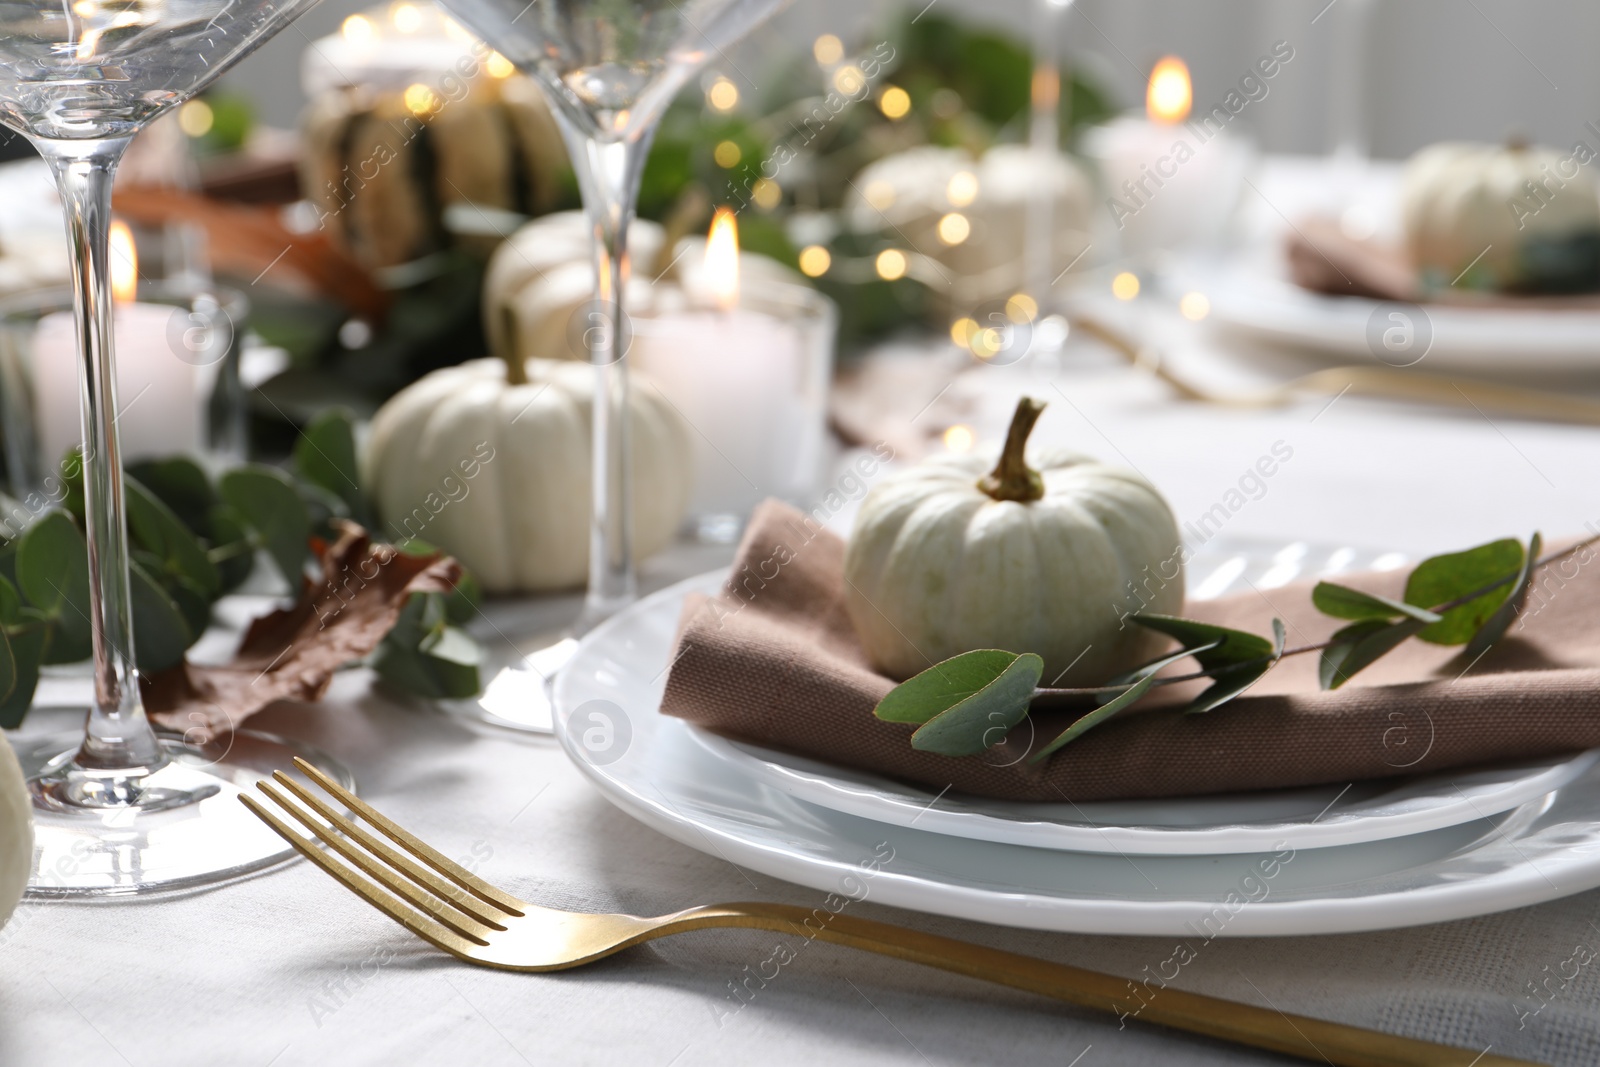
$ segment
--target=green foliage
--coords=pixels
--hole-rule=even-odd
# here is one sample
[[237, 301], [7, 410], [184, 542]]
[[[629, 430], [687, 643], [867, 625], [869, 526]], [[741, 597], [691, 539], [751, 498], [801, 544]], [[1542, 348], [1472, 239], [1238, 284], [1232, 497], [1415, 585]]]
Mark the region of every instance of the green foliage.
[[997, 743], [1028, 713], [1030, 701], [1043, 671], [1043, 660], [1033, 653], [1018, 654], [996, 650], [978, 650], [945, 660], [893, 689], [875, 709], [877, 717], [886, 721], [920, 724], [910, 738], [913, 748], [946, 756], [976, 755]]
[[[1524, 548], [1516, 539], [1503, 539], [1461, 552], [1432, 557], [1420, 563], [1407, 579], [1405, 601], [1417, 605], [1440, 605], [1451, 604], [1491, 584], [1515, 576], [1524, 563]], [[1417, 634], [1422, 640], [1445, 645], [1466, 644], [1511, 593], [1509, 584], [1501, 584], [1481, 595], [1443, 611], [1443, 620]]]
[[946, 660], [920, 673], [892, 690], [876, 707], [875, 716], [886, 721], [922, 724], [978, 692], [998, 678], [1018, 660], [1018, 654], [997, 650], [975, 650]]
[[242, 522], [259, 535], [262, 547], [267, 551], [291, 590], [297, 592], [301, 585], [309, 552], [307, 540], [312, 524], [309, 510], [300, 492], [288, 475], [274, 468], [258, 464], [248, 464], [224, 473], [219, 483], [220, 495]]
[[1194, 656], [1203, 671], [1215, 679], [1214, 683], [1184, 709], [1193, 714], [1208, 712], [1241, 694], [1276, 664], [1283, 652], [1286, 632], [1281, 620], [1273, 619], [1274, 640], [1245, 632], [1173, 617], [1150, 614], [1137, 614], [1133, 619], [1142, 626], [1178, 639], [1187, 654]]
[[1466, 644], [1463, 654], [1472, 664], [1506, 633], [1512, 621], [1523, 609], [1531, 588], [1543, 542], [1541, 535], [1535, 532], [1531, 537], [1520, 569], [1510, 594]]
[[1319, 662], [1319, 683], [1323, 689], [1336, 689], [1410, 637], [1418, 635], [1427, 624], [1420, 620], [1407, 617], [1397, 622], [1379, 618], [1362, 620], [1339, 630], [1323, 650]]
[[975, 755], [998, 743], [1028, 712], [1029, 702], [1044, 669], [1040, 656], [982, 650], [930, 668], [917, 677], [925, 680], [912, 689], [914, 694], [924, 694], [916, 709], [899, 700], [891, 704], [890, 713], [904, 716], [933, 711], [921, 718], [922, 724], [910, 740], [915, 749], [951, 756]]
[[1157, 673], [1164, 668], [1189, 656], [1193, 650], [1185, 649], [1148, 663], [1130, 674], [1125, 688], [1113, 695], [1096, 709], [1080, 718], [1030, 758], [1030, 762], [1039, 762], [1066, 744], [1125, 710], [1141, 699], [1155, 686]]
[[369, 659], [370, 664], [382, 679], [404, 692], [432, 699], [462, 699], [478, 694], [482, 650], [463, 630], [452, 624], [446, 596], [436, 593], [419, 593], [411, 596], [395, 625]]
[[136, 558], [130, 566], [130, 582], [135, 640], [135, 655], [140, 672], [154, 673], [175, 665], [182, 660], [185, 652], [198, 638], [209, 618], [210, 602], [201, 595], [195, 600], [202, 615], [199, 628], [190, 614], [180, 608], [176, 596]]
[[18, 588], [48, 632], [42, 649], [43, 663], [51, 664], [76, 661], [89, 656], [91, 636], [88, 553], [84, 536], [66, 511], [49, 512], [27, 529], [18, 541], [16, 557]]
[[1312, 596], [1314, 606], [1324, 614], [1337, 618], [1352, 620], [1384, 619], [1401, 615], [1429, 624], [1441, 622], [1442, 617], [1424, 608], [1321, 580], [1314, 588]]
[[[148, 674], [176, 666], [209, 625], [213, 603], [246, 580], [263, 551], [298, 595], [313, 535], [326, 533], [329, 518], [365, 515], [365, 498], [356, 484], [339, 491], [339, 480], [355, 474], [353, 431], [348, 413], [334, 412], [315, 420], [307, 446], [295, 454], [302, 482], [271, 466], [245, 465], [225, 472], [216, 485], [196, 463], [184, 457], [148, 462], [131, 467], [124, 481], [130, 546], [130, 592], [138, 669]], [[0, 541], [0, 728], [20, 725], [36, 691], [41, 665], [80, 661], [91, 656], [88, 552], [81, 519], [81, 473], [71, 469], [77, 458], [69, 456], [63, 505], [38, 516], [14, 541]], [[466, 697], [478, 692], [481, 652], [461, 626], [476, 614], [480, 591], [468, 575], [451, 594], [414, 595], [372, 659], [380, 674], [428, 697]], [[433, 552], [427, 545], [413, 544], [406, 550]]]
[[349, 517], [370, 529], [373, 525], [372, 517], [360, 484], [352, 415], [346, 408], [331, 408], [315, 417], [301, 434], [295, 445], [293, 456], [296, 471], [302, 479], [331, 493], [342, 502]]

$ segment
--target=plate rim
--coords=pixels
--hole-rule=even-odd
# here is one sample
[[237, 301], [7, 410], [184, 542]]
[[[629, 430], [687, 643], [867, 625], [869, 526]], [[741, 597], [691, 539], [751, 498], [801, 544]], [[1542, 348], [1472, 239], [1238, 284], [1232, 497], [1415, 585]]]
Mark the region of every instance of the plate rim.
[[[1358, 337], [1354, 328], [1363, 324], [1374, 310], [1386, 304], [1407, 303], [1360, 296], [1337, 297], [1301, 290], [1291, 281], [1236, 257], [1221, 264], [1220, 272], [1209, 275], [1205, 290], [1211, 298], [1211, 315], [1219, 327], [1298, 347], [1306, 351], [1347, 358], [1354, 355], [1371, 356], [1363, 335]], [[1550, 322], [1550, 309], [1484, 308], [1434, 304], [1420, 305], [1436, 328], [1426, 358], [1459, 369], [1493, 370], [1504, 355], [1508, 342], [1482, 330], [1485, 323], [1504, 324], [1506, 330], [1523, 329], [1530, 323]], [[1533, 333], [1534, 343], [1519, 337], [1519, 367], [1531, 361], [1535, 369], [1547, 373], [1593, 371], [1599, 366], [1592, 341], [1593, 327], [1600, 322], [1600, 308], [1573, 308], [1558, 312], [1573, 329], [1558, 335]], [[1290, 292], [1318, 311], [1313, 321], [1294, 313], [1296, 301], [1277, 298], [1271, 290]], [[1446, 345], [1439, 345], [1439, 323], [1446, 325]], [[1241, 301], [1237, 294], [1253, 287], [1257, 294]]]

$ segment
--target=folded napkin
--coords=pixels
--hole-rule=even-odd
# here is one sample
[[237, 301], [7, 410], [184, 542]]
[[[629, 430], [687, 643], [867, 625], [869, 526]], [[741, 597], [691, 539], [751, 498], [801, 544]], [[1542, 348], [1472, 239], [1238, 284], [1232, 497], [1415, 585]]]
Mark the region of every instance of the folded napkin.
[[[929, 788], [1015, 800], [1055, 802], [1186, 795], [1347, 782], [1573, 752], [1600, 744], [1600, 561], [1578, 555], [1545, 573], [1522, 617], [1499, 644], [1473, 665], [1461, 661], [1458, 650], [1409, 641], [1335, 693], [1317, 691], [1315, 654], [1286, 659], [1245, 695], [1209, 714], [1184, 715], [1167, 706], [1185, 700], [1202, 682], [1160, 689], [1148, 710], [1134, 710], [1089, 732], [1037, 765], [1025, 758], [1029, 743], [1043, 744], [1069, 723], [1075, 713], [1034, 711], [1000, 746], [980, 756], [953, 758], [915, 751], [908, 742], [913, 726], [877, 720], [872, 709], [895, 683], [872, 669], [845, 613], [843, 587], [844, 542], [810, 516], [770, 500], [753, 517], [722, 594], [686, 604], [661, 711], [729, 736], [922, 784]], [[1291, 646], [1324, 640], [1341, 624], [1310, 607], [1309, 586], [1290, 586], [1188, 606], [1187, 614], [1206, 621], [1268, 635], [1274, 615], [1287, 621]], [[1393, 572], [1340, 579], [1368, 591], [1398, 596], [1404, 576]]]
[[1590, 293], [1568, 294], [1518, 294], [1456, 288], [1424, 289], [1417, 280], [1416, 271], [1404, 249], [1373, 239], [1347, 237], [1338, 221], [1319, 217], [1302, 218], [1285, 236], [1284, 247], [1290, 278], [1303, 289], [1332, 295], [1365, 297], [1385, 301], [1448, 304], [1476, 308], [1551, 311], [1592, 311], [1600, 307], [1600, 295]]

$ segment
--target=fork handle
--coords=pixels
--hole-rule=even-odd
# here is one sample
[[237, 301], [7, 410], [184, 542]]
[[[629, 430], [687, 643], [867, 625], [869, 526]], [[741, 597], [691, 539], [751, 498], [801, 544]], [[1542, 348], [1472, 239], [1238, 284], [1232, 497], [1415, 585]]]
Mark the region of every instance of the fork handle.
[[1117, 1015], [1124, 1027], [1130, 1018], [1343, 1067], [1540, 1067], [1526, 1061], [1407, 1038], [1162, 986], [1158, 978], [1145, 983], [827, 910], [768, 903], [733, 903], [696, 908], [670, 917], [652, 932], [651, 938], [695, 929], [733, 927], [765, 929], [835, 943], [1015, 988]]

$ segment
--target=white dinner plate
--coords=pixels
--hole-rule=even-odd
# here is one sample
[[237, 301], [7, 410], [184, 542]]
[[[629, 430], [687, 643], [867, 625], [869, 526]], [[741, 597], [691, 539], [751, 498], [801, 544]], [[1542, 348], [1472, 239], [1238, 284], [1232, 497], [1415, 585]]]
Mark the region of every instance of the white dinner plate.
[[[1308, 292], [1270, 269], [1251, 263], [1239, 263], [1196, 280], [1210, 300], [1211, 318], [1215, 323], [1272, 344], [1285, 344], [1334, 357], [1341, 362], [1370, 363], [1378, 356], [1391, 365], [1485, 373], [1519, 371], [1567, 372], [1600, 370], [1600, 310], [1477, 308], [1432, 304], [1416, 309], [1361, 297], [1334, 296]], [[1408, 342], [1395, 349], [1383, 349], [1382, 338], [1391, 327], [1411, 332], [1393, 335]]]
[[867, 819], [804, 802], [711, 756], [688, 724], [657, 711], [683, 594], [709, 580], [700, 578], [646, 598], [593, 631], [555, 685], [555, 733], [571, 759], [621, 809], [676, 840], [720, 858], [823, 891], [958, 917], [1038, 929], [1149, 935], [1248, 936], [1348, 932], [1443, 921], [1523, 906], [1600, 886], [1600, 771], [1591, 770], [1572, 783], [1508, 811], [1408, 836], [1322, 848], [1196, 856], [1066, 852], [941, 834]]

